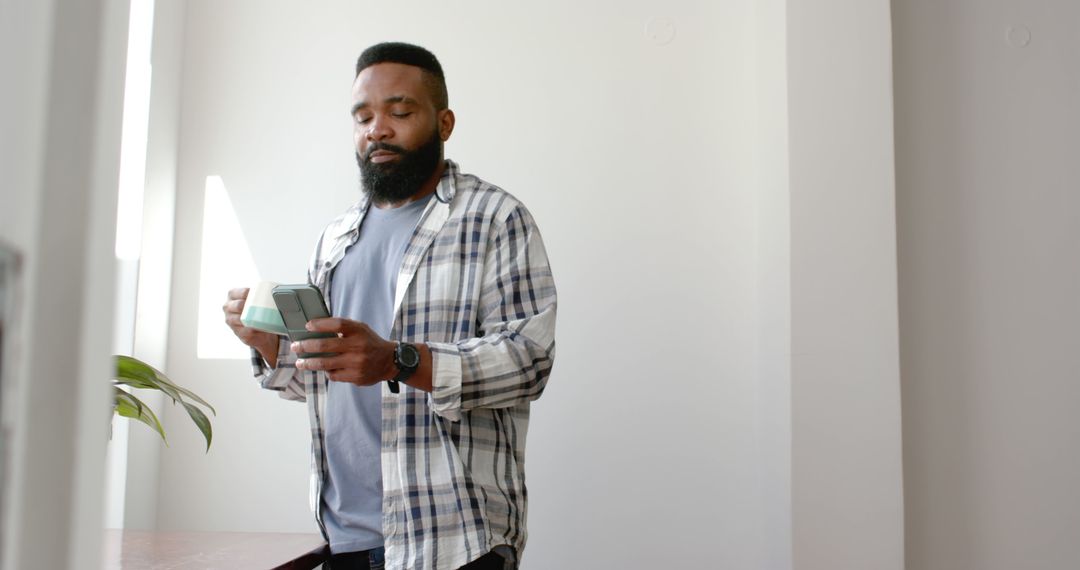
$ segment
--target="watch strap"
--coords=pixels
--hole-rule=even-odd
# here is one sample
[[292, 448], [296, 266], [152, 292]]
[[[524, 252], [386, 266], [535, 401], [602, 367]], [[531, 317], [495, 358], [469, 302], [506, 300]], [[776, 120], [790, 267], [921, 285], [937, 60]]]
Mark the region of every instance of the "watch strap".
[[[394, 378], [390, 380], [390, 388], [392, 392], [397, 393], [398, 383], [407, 381], [419, 366], [419, 360], [420, 354], [416, 347], [412, 344], [399, 342], [394, 353], [394, 364], [398, 371]], [[407, 352], [411, 353], [412, 364], [403, 361], [402, 355]]]

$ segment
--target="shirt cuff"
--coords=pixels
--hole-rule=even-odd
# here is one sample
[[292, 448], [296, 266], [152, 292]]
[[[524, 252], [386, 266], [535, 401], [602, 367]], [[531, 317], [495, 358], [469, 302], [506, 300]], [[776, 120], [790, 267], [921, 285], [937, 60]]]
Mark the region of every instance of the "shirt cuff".
[[276, 367], [271, 369], [263, 359], [264, 370], [260, 377], [260, 384], [265, 389], [276, 390], [281, 391], [286, 389], [294, 376], [295, 370], [295, 356], [289, 348], [289, 344], [286, 339], [282, 339], [279, 343], [279, 349], [277, 358]]
[[432, 408], [435, 413], [451, 421], [458, 422], [461, 418], [462, 366], [461, 353], [455, 344], [435, 343], [426, 343], [432, 354]]

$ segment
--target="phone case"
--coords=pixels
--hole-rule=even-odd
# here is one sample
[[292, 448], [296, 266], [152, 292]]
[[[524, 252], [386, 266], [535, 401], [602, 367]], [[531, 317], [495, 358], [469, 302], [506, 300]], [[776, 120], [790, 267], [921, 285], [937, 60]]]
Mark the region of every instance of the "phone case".
[[[272, 294], [290, 340], [297, 341], [315, 338], [333, 338], [338, 336], [334, 333], [322, 332], [311, 332], [306, 329], [307, 322], [313, 319], [329, 317], [330, 315], [320, 290], [313, 285], [279, 285], [273, 288]], [[326, 356], [334, 356], [336, 353], [301, 353], [297, 355], [302, 358], [312, 358]]]

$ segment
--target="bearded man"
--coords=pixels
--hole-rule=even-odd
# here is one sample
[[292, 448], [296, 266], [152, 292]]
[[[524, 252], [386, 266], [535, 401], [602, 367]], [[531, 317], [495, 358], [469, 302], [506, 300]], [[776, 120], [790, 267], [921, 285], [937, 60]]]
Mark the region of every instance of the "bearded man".
[[[419, 46], [388, 42], [366, 49], [357, 61], [351, 114], [363, 192], [360, 201], [327, 226], [316, 244], [308, 279], [321, 290], [333, 317], [309, 321], [308, 330], [336, 333], [338, 337], [295, 342], [242, 326], [239, 319], [248, 290], [234, 289], [224, 307], [227, 323], [252, 350], [255, 373], [263, 387], [307, 403], [312, 423], [316, 518], [332, 550], [328, 568], [457, 569], [516, 569], [526, 540], [525, 438], [531, 402], [543, 393], [553, 361], [557, 293], [537, 224], [522, 203], [505, 191], [461, 170], [443, 155], [443, 145], [455, 128], [443, 71], [435, 56]], [[335, 356], [298, 359], [297, 353], [329, 353]], [[388, 381], [403, 383], [398, 393]]]

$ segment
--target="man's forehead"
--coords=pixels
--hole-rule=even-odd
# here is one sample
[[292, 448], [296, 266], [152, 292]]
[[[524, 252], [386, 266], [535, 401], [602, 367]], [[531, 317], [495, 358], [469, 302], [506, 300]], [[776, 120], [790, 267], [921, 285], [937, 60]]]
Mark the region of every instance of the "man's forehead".
[[393, 91], [415, 98], [425, 92], [423, 73], [421, 68], [405, 64], [385, 62], [372, 65], [364, 69], [356, 78], [353, 85], [353, 95], [372, 94], [381, 95], [386, 93], [374, 93], [379, 92]]

